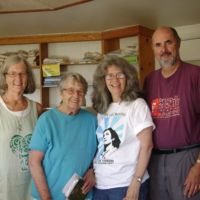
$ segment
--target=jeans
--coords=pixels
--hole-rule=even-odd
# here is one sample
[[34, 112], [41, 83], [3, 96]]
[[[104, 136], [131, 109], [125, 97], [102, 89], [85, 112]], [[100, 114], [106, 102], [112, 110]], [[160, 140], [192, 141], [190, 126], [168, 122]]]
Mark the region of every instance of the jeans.
[[[104, 189], [99, 189], [95, 188], [94, 191], [94, 195], [93, 200], [121, 200], [125, 197], [128, 187], [118, 187], [120, 188]], [[147, 196], [149, 191], [149, 179], [142, 183], [142, 184], [140, 188], [139, 196], [139, 200], [147, 200]]]

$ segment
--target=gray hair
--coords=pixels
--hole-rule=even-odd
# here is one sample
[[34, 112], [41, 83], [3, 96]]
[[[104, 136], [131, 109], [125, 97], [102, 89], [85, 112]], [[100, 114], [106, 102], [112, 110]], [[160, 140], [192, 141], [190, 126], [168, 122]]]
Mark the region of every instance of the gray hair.
[[59, 83], [59, 90], [61, 94], [64, 88], [65, 84], [65, 82], [70, 78], [71, 78], [81, 84], [83, 88], [85, 94], [87, 93], [88, 85], [87, 81], [85, 79], [82, 75], [78, 73], [69, 72], [65, 74], [61, 77], [61, 79]]
[[31, 66], [26, 59], [26, 58], [23, 57], [18, 55], [13, 55], [8, 57], [7, 57], [4, 63], [0, 68], [0, 89], [1, 93], [5, 93], [6, 89], [7, 91], [6, 75], [6, 74], [11, 66], [19, 63], [23, 63], [26, 67], [27, 77], [27, 85], [24, 91], [24, 94], [30, 94], [34, 92], [36, 88], [36, 84], [35, 83]]
[[94, 74], [93, 81], [93, 92], [92, 97], [93, 107], [97, 112], [101, 113], [105, 113], [107, 110], [111, 102], [113, 101], [110, 93], [106, 86], [105, 77], [107, 69], [109, 66], [113, 65], [117, 67], [122, 70], [126, 77], [126, 85], [125, 90], [122, 95], [121, 98], [122, 101], [131, 101], [136, 99], [142, 94], [140, 89], [138, 77], [137, 72], [134, 66], [132, 65], [126, 60], [117, 56], [113, 56], [109, 55], [110, 56], [106, 56], [98, 66]]

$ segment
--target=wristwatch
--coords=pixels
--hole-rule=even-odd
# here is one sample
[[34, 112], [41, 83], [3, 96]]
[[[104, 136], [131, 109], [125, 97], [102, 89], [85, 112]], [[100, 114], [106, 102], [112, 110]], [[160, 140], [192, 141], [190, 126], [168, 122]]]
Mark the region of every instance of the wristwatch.
[[138, 176], [134, 176], [134, 177], [138, 183], [139, 181], [140, 185], [142, 182], [142, 178]]

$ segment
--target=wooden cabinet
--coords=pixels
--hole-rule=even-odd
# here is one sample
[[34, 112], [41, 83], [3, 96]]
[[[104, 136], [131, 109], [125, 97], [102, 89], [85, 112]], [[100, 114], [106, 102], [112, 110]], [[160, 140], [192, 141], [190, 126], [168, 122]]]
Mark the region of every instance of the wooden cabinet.
[[42, 103], [44, 107], [49, 107], [50, 103], [49, 98], [50, 100], [50, 89], [46, 87], [42, 87], [43, 86], [42, 67], [41, 69], [42, 63], [44, 58], [47, 58], [51, 50], [48, 48], [55, 48], [50, 46], [55, 43], [75, 43], [78, 47], [80, 42], [88, 41], [89, 42], [100, 42], [101, 46], [101, 53], [106, 54], [112, 51], [116, 50], [120, 48], [120, 40], [124, 38], [133, 37], [137, 37], [138, 43], [138, 72], [142, 86], [145, 77], [150, 71], [154, 70], [154, 58], [153, 53], [151, 49], [151, 36], [153, 32], [152, 30], [139, 25], [125, 28], [115, 29], [107, 31], [100, 32], [80, 33], [60, 34], [52, 35], [42, 35], [30, 36], [8, 37], [0, 38], [0, 45], [9, 45], [13, 44], [18, 45], [20, 50], [20, 45], [25, 44], [38, 44], [39, 46], [40, 62], [39, 60], [40, 70], [40, 83], [41, 87], [40, 92], [41, 100], [40, 102]]

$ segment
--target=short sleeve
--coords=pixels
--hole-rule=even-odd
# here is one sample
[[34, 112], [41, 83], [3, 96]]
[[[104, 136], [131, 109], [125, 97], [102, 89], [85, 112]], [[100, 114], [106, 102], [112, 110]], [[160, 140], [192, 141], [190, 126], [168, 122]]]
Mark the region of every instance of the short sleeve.
[[153, 123], [149, 108], [147, 104], [142, 98], [138, 98], [138, 99], [134, 101], [132, 106], [130, 110], [129, 119], [130, 124], [134, 131], [135, 135], [136, 135], [144, 129], [152, 126], [154, 130], [155, 126], [154, 123]]
[[48, 144], [47, 134], [46, 133], [46, 129], [45, 125], [46, 125], [45, 121], [45, 117], [41, 116], [38, 120], [35, 127], [32, 137], [29, 147], [30, 150], [36, 150], [44, 152], [46, 152], [46, 151]]

